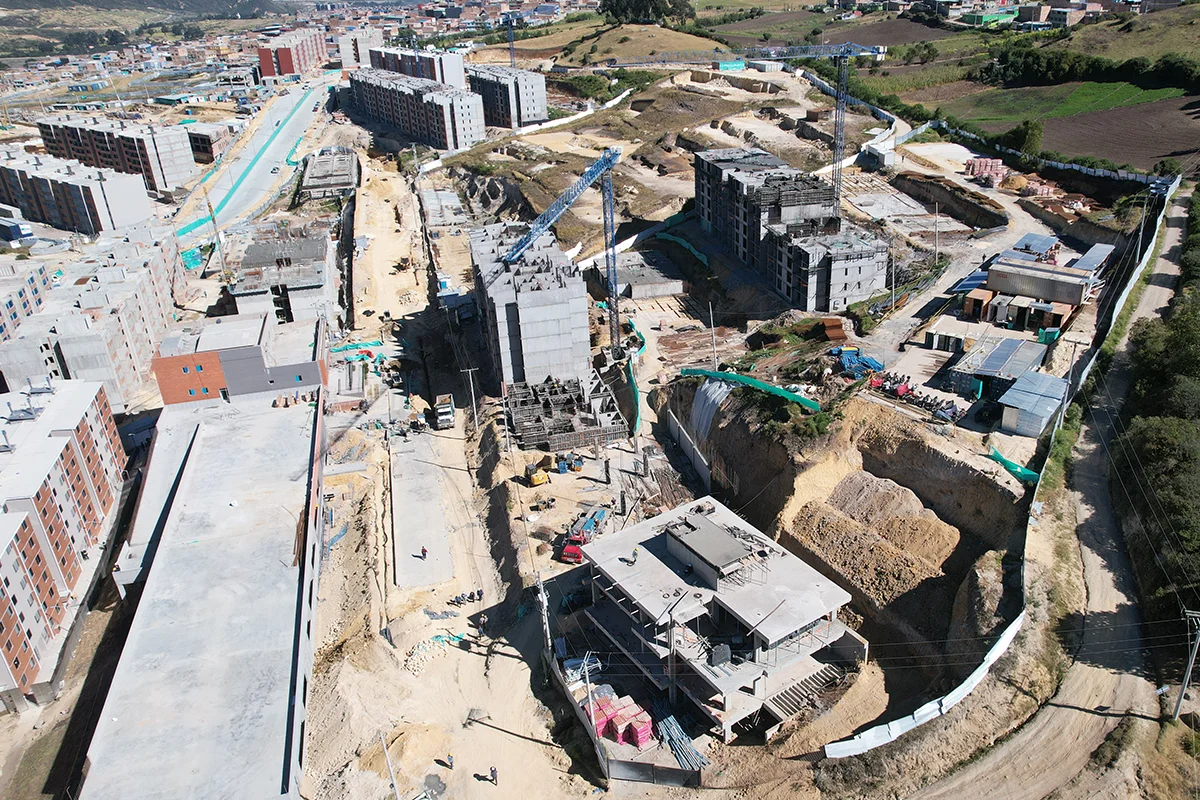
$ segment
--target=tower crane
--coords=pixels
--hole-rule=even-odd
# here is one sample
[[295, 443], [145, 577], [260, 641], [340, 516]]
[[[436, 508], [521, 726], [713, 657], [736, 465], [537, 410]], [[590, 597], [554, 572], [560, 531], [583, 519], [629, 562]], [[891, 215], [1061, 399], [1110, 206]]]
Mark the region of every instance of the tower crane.
[[510, 57], [510, 67], [516, 69], [515, 50], [514, 23], [512, 16], [510, 14], [506, 19], [508, 31], [508, 38]]
[[535, 220], [530, 225], [530, 229], [502, 258], [503, 262], [510, 265], [518, 261], [536, 240], [546, 233], [579, 198], [587, 189], [600, 180], [603, 197], [604, 251], [608, 300], [608, 311], [611, 345], [614, 358], [620, 357], [620, 339], [617, 276], [616, 271], [614, 198], [611, 172], [621, 156], [620, 147], [610, 147], [586, 169], [579, 179], [561, 195]]

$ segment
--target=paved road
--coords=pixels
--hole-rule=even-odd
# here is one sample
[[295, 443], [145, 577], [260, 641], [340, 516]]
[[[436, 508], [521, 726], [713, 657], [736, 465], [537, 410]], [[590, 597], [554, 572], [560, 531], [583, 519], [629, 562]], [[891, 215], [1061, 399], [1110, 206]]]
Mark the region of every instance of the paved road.
[[[1107, 391], [1094, 400], [1092, 420], [1084, 428], [1075, 452], [1072, 483], [1080, 495], [1078, 533], [1082, 547], [1088, 614], [1081, 649], [1056, 695], [1021, 729], [982, 758], [916, 795], [926, 799], [968, 797], [1041, 798], [1070, 783], [1086, 766], [1090, 756], [1125, 714], [1140, 714], [1157, 719], [1158, 706], [1141, 648], [1137, 591], [1109, 494], [1107, 450], [1114, 437], [1113, 424], [1129, 386], [1130, 374], [1126, 336], [1106, 380]], [[1176, 263], [1186, 215], [1187, 197], [1176, 197], [1170, 211], [1161, 257], [1155, 262], [1153, 275], [1135, 310], [1134, 320], [1159, 315], [1170, 300], [1179, 271]]]
[[[454, 578], [454, 563], [451, 555], [450, 534], [446, 504], [450, 493], [444, 485], [443, 470], [457, 468], [442, 461], [446, 448], [436, 447], [435, 437], [452, 436], [461, 453], [461, 434], [455, 430], [414, 435], [407, 441], [394, 438], [391, 449], [392, 455], [391, 496], [393, 528], [393, 583], [400, 588], [414, 588], [442, 583]], [[425, 559], [420, 557], [422, 547], [428, 551]]]
[[[287, 96], [280, 97], [261, 113], [265, 116], [240, 152], [206, 182], [210, 200], [216, 212], [218, 226], [223, 226], [240, 218], [263, 202], [277, 183], [296, 168], [286, 163], [289, 153], [322, 110], [313, 111], [314, 105], [325, 105], [328, 77], [313, 80], [310, 90], [294, 85]], [[176, 220], [181, 243], [194, 244], [195, 240], [211, 237], [211, 228], [202, 202], [197, 216], [187, 220]], [[277, 175], [270, 172], [275, 167], [281, 168]]]

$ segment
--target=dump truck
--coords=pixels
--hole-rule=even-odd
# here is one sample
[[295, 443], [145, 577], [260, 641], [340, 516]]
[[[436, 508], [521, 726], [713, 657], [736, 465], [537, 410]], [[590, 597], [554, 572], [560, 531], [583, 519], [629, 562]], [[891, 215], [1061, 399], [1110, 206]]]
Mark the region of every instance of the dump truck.
[[436, 397], [435, 408], [435, 422], [437, 430], [444, 430], [453, 428], [455, 423], [455, 410], [452, 394], [443, 394]]

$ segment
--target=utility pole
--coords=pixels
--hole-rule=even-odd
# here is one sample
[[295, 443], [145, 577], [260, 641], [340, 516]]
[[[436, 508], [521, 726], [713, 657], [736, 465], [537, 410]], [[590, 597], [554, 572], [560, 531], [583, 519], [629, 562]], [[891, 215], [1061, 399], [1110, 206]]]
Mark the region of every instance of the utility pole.
[[896, 288], [895, 269], [894, 258], [891, 246], [891, 242], [889, 242], [888, 254], [888, 258], [891, 275], [891, 284], [892, 288], [891, 297], [891, 313], [895, 313], [896, 307]]
[[716, 350], [715, 325], [711, 299], [710, 301], [709, 299], [708, 306], [710, 317], [710, 332], [712, 347], [712, 360], [713, 364], [712, 369], [714, 372], [718, 370], [718, 364]]
[[387, 743], [381, 729], [378, 733], [391, 780], [391, 786], [395, 800], [400, 800], [397, 783], [387, 746]]
[[472, 368], [460, 369], [460, 373], [466, 373], [470, 392], [472, 410], [475, 429], [478, 434], [479, 430], [479, 423], [473, 383], [473, 373], [480, 368], [474, 367]]
[[939, 204], [935, 202], [935, 261], [934, 268], [937, 269], [940, 258], [940, 208]]
[[1192, 640], [1189, 656], [1173, 715], [1173, 720], [1179, 719], [1187, 688], [1189, 684], [1198, 649], [1200, 649], [1200, 612], [1189, 611], [1185, 610], [1186, 620]]

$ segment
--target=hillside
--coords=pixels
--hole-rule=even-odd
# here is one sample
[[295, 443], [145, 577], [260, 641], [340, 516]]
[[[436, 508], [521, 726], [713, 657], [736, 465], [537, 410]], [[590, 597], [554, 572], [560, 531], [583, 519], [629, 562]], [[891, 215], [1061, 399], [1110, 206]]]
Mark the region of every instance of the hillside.
[[1154, 60], [1167, 53], [1194, 54], [1200, 51], [1200, 5], [1186, 5], [1149, 14], [1127, 21], [1114, 20], [1075, 28], [1069, 37], [1047, 46], [1054, 49], [1068, 49], [1078, 52], [1120, 60], [1141, 56]]
[[239, 13], [245, 18], [256, 11], [260, 13], [278, 10], [270, 0], [103, 0], [99, 2], [81, 2], [77, 0], [4, 0], [2, 4], [5, 16], [14, 11], [64, 9], [79, 10], [85, 19], [81, 19], [78, 27], [88, 27], [85, 23], [90, 11], [105, 12], [124, 10], [139, 10], [143, 12], [154, 12], [159, 10], [180, 17]]

